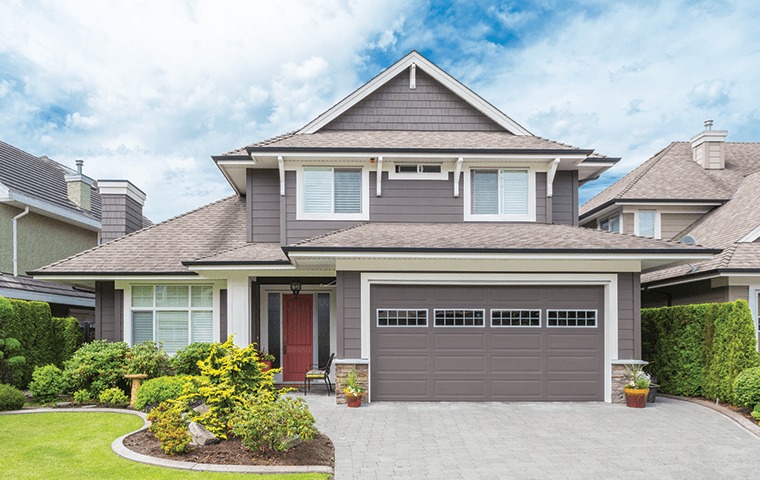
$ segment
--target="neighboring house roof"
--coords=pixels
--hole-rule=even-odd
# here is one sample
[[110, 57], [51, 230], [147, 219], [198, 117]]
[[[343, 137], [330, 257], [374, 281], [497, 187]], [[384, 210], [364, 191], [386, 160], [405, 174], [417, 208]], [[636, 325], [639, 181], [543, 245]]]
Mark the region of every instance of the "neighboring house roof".
[[754, 272], [760, 270], [760, 243], [734, 243], [712, 259], [681, 266], [667, 268], [642, 274], [641, 284], [667, 283], [676, 278], [680, 280], [697, 280], [703, 277], [710, 277], [720, 273], [733, 273]]
[[744, 176], [760, 171], [760, 143], [747, 143], [725, 142], [725, 170], [707, 170], [692, 160], [692, 150], [689, 142], [674, 142], [581, 206], [580, 213], [581, 220], [620, 201], [642, 200], [647, 201], [692, 201], [696, 200], [723, 201], [728, 200]]
[[6, 143], [0, 141], [0, 183], [12, 191], [22, 193], [56, 206], [78, 213], [99, 221], [101, 213], [101, 199], [95, 187], [91, 188], [91, 211], [84, 210], [74, 203], [68, 197], [65, 176], [77, 172], [57, 162], [46, 157], [37, 157]]
[[366, 223], [301, 241], [283, 249], [287, 252], [316, 250], [325, 251], [333, 250], [350, 251], [368, 250], [375, 251], [438, 251], [445, 252], [468, 251], [479, 251], [513, 253], [562, 253], [566, 252], [619, 253], [645, 252], [649, 253], [706, 252], [702, 247], [564, 225], [533, 223]]
[[0, 296], [10, 298], [40, 301], [93, 308], [95, 307], [95, 296], [93, 292], [66, 285], [37, 280], [30, 277], [21, 275], [15, 276], [8, 274], [0, 273]]
[[246, 216], [245, 197], [232, 196], [122, 237], [111, 242], [91, 249], [37, 270], [34, 275], [53, 275], [62, 273], [135, 274], [192, 274], [182, 262], [216, 255], [237, 248], [247, 246], [245, 235]]

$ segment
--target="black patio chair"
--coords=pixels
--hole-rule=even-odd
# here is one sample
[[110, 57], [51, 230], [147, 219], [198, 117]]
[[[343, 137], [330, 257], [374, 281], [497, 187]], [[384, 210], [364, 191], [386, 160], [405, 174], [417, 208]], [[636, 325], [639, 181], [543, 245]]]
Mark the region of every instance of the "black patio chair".
[[329, 377], [331, 370], [331, 366], [336, 353], [332, 353], [324, 366], [320, 366], [312, 363], [311, 369], [305, 373], [304, 386], [304, 396], [311, 388], [311, 384], [313, 380], [324, 380], [327, 390], [328, 396], [333, 390], [331, 381]]

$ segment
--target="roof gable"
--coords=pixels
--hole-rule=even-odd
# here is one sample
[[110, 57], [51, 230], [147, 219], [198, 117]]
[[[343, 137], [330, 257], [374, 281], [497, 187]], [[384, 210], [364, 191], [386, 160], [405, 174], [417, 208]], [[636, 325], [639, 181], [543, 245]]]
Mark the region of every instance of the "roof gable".
[[[349, 126], [363, 124], [373, 125], [374, 129], [389, 130], [386, 124], [398, 122], [399, 126], [390, 130], [410, 129], [401, 125], [417, 123], [412, 112], [424, 109], [426, 119], [441, 113], [441, 109], [450, 109], [452, 113], [458, 112], [487, 131], [494, 131], [494, 125], [515, 135], [531, 135], [530, 132], [425, 58], [416, 51], [413, 51], [335, 105], [297, 132], [299, 134], [309, 134], [324, 129], [345, 129]], [[403, 104], [403, 108], [413, 107], [410, 112], [399, 116], [394, 112], [383, 112], [382, 118], [385, 122], [374, 120], [378, 116], [376, 102], [382, 100], [386, 102], [390, 100], [401, 102], [409, 99], [409, 95], [399, 96], [400, 88], [405, 83], [405, 89], [416, 93], [416, 105]], [[426, 102], [428, 93], [435, 93], [436, 99], [441, 101], [440, 105], [429, 106]], [[409, 86], [409, 76], [413, 68], [418, 85], [413, 91]], [[434, 126], [448, 123], [424, 121], [425, 128], [414, 129], [430, 129]], [[462, 122], [459, 116], [454, 122]], [[383, 108], [395, 108], [387, 106], [383, 103]], [[414, 92], [418, 87], [421, 92]], [[346, 118], [339, 118], [346, 113]], [[367, 129], [354, 127], [350, 129]], [[370, 98], [375, 92], [379, 93]]]

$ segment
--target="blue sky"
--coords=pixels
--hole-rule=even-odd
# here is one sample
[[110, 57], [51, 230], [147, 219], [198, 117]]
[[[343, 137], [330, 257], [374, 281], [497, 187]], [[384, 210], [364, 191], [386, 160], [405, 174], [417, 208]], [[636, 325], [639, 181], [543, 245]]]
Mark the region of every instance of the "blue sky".
[[703, 120], [713, 118], [716, 128], [729, 130], [728, 141], [760, 141], [760, 33], [760, 7], [747, 2], [484, 2], [344, 1], [334, 0], [261, 2], [209, 1], [72, 1], [40, 2], [11, 0], [0, 4], [0, 139], [37, 155], [46, 155], [73, 167], [75, 158], [85, 159], [85, 173], [96, 178], [129, 178], [147, 193], [146, 214], [157, 222], [232, 193], [209, 157], [301, 126], [414, 48], [419, 51], [537, 135], [624, 158], [619, 165], [600, 180], [581, 189], [583, 201], [676, 139], [685, 141], [702, 129]]

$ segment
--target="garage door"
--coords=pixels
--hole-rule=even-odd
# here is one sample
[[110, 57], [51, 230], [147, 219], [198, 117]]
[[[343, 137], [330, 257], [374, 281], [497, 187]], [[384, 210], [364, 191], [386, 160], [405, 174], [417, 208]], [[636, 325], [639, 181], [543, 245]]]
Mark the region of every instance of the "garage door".
[[438, 286], [372, 285], [371, 290], [371, 399], [376, 400], [411, 401], [602, 401], [604, 397], [604, 293], [602, 286]]

